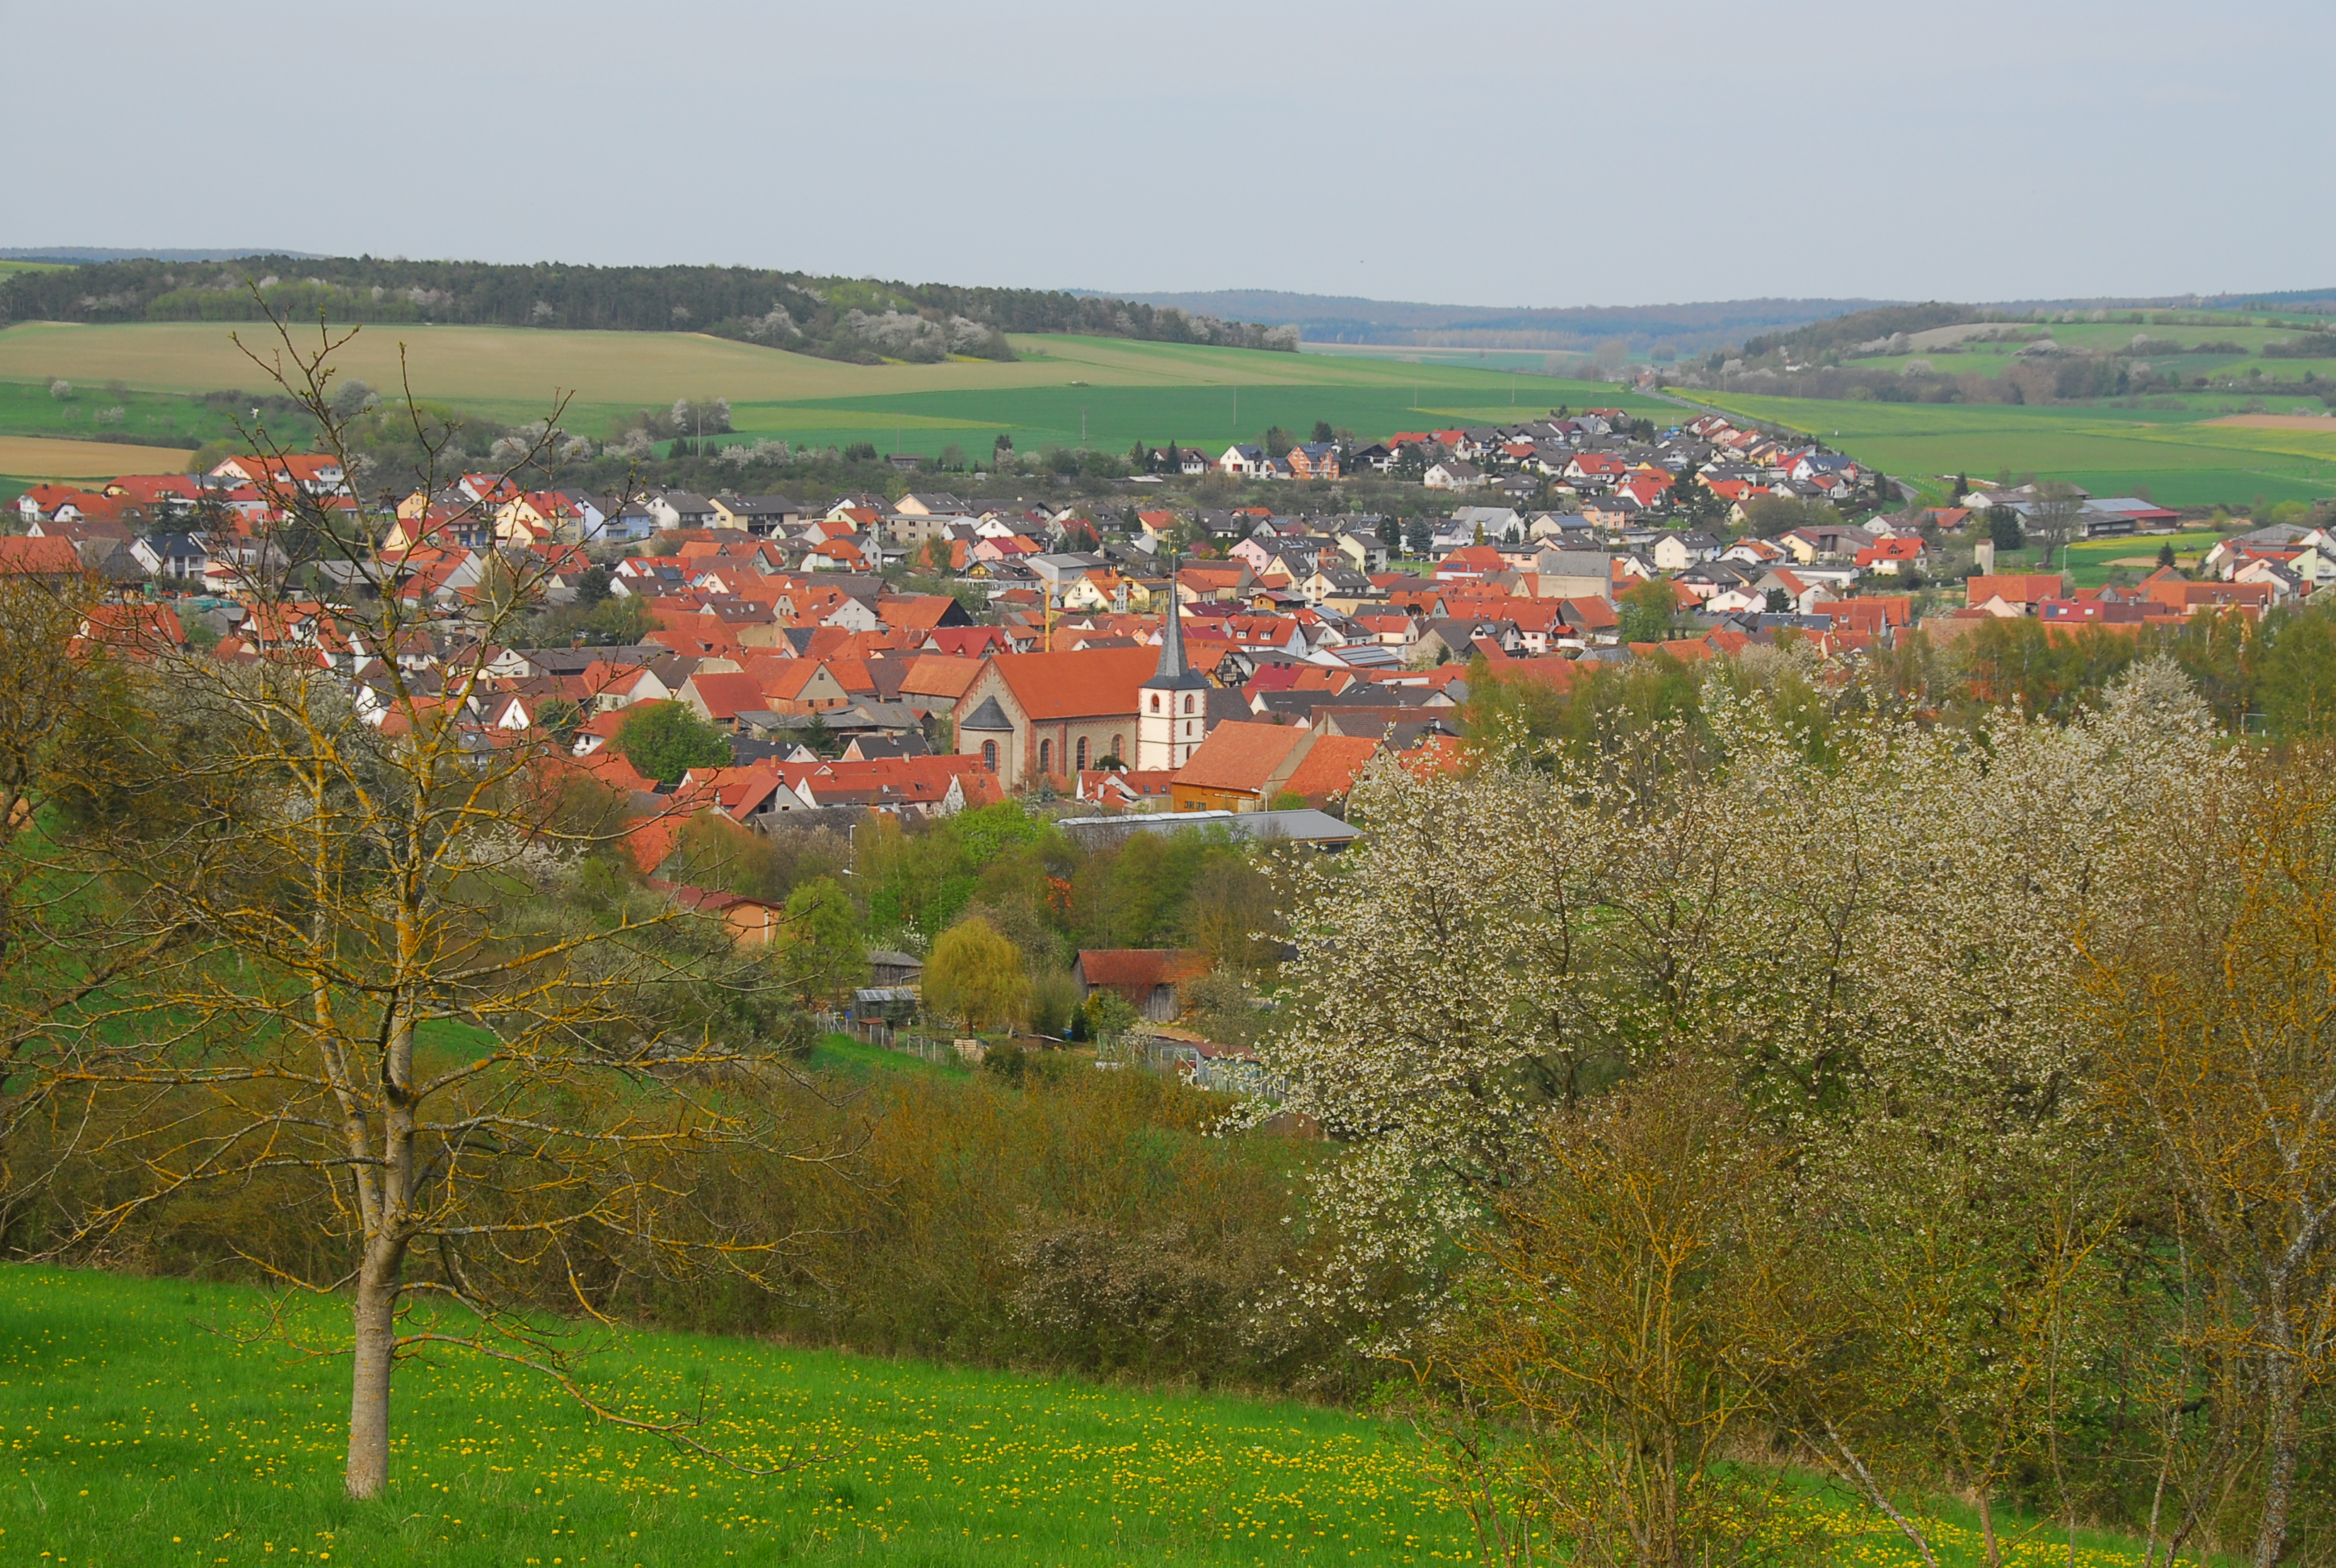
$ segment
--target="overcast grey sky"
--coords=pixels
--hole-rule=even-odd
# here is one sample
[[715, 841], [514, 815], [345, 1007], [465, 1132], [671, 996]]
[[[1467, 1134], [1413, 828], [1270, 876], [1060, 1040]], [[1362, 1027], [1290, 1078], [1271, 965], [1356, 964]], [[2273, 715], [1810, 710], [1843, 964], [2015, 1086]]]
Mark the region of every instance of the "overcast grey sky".
[[22, 91], [0, 140], [0, 246], [277, 247], [321, 252], [609, 263], [723, 262], [923, 280], [1145, 291], [1250, 287], [1479, 305], [1630, 304], [1776, 295], [1985, 299], [2336, 286], [2328, 74], [2336, 16], [2328, 0], [1903, 5], [1531, 0], [1521, 5], [1186, 4], [640, 3], [410, 0], [394, 5], [0, 0], [0, 29]]

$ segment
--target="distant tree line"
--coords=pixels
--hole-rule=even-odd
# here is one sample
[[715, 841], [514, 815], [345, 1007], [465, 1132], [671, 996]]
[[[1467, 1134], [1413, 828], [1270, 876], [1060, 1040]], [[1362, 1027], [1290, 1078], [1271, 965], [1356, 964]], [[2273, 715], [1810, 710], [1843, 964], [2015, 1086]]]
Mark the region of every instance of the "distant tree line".
[[1115, 299], [1048, 291], [843, 279], [764, 269], [714, 267], [598, 267], [256, 256], [224, 264], [126, 259], [0, 279], [0, 321], [257, 321], [268, 313], [302, 318], [320, 311], [336, 322], [457, 324], [608, 330], [691, 330], [864, 364], [890, 357], [934, 361], [951, 354], [1010, 360], [1004, 333], [1066, 333], [1295, 351], [1298, 333]]

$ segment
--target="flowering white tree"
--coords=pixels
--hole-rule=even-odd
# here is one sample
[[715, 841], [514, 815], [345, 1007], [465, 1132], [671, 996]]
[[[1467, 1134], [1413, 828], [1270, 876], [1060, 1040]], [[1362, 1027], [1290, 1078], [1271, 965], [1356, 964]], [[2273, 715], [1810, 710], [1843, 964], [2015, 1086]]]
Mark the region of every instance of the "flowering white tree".
[[2065, 1105], [2084, 1040], [2069, 1008], [2075, 922], [2128, 885], [2111, 871], [2209, 787], [2218, 762], [2203, 706], [2166, 670], [2145, 666], [2101, 714], [2061, 729], [2003, 716], [1983, 737], [1922, 727], [1880, 713], [1843, 722], [1815, 763], [1807, 736], [1765, 702], [1717, 677], [1704, 687], [1705, 730], [1651, 726], [1586, 768], [1563, 761], [1547, 774], [1496, 736], [1484, 765], [1459, 779], [1382, 767], [1353, 795], [1366, 845], [1300, 873], [1281, 1027], [1266, 1050], [1293, 1107], [1319, 1119], [1346, 1146], [1318, 1177], [1318, 1207], [1339, 1247], [1305, 1290], [1317, 1305], [1383, 1322], [1387, 1268], [1415, 1270], [1432, 1293], [1436, 1259], [1492, 1190], [1530, 1174], [1536, 1116], [1648, 1064], [1689, 1052], [1732, 1060], [1758, 1105], [1803, 1134], [1854, 1124], [1858, 1107], [1917, 1102], [1969, 1107], [1974, 1137], [2049, 1123]]

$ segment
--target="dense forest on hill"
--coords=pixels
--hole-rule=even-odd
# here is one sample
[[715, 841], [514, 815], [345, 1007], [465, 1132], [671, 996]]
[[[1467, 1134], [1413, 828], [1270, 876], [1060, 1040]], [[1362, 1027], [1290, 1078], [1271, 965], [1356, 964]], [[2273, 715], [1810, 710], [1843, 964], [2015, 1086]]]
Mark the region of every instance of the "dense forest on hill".
[[1295, 351], [1298, 333], [1127, 301], [1047, 291], [844, 279], [754, 268], [711, 267], [612, 267], [254, 256], [223, 263], [135, 259], [15, 275], [0, 282], [0, 321], [258, 320], [268, 307], [283, 316], [322, 312], [336, 322], [453, 324], [628, 331], [695, 331], [861, 364], [890, 358], [930, 362], [953, 355], [1010, 360], [1005, 333], [1066, 333]]

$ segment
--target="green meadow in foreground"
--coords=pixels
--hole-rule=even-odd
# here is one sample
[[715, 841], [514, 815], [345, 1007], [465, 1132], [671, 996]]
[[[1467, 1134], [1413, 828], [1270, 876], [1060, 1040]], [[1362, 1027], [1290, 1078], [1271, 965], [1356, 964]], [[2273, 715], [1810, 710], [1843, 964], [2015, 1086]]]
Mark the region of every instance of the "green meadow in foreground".
[[[759, 1465], [823, 1456], [779, 1478], [754, 1478], [642, 1434], [599, 1426], [533, 1373], [460, 1358], [408, 1364], [398, 1375], [392, 1487], [379, 1505], [356, 1506], [339, 1495], [347, 1398], [346, 1363], [222, 1337], [257, 1325], [263, 1297], [240, 1288], [15, 1268], [0, 1271], [0, 1417], [11, 1462], [0, 1480], [0, 1563], [576, 1564], [891, 1561], [914, 1563], [1432, 1562], [1461, 1551], [1460, 1527], [1416, 1470], [1406, 1429], [1292, 1404], [1140, 1393], [677, 1334], [632, 1336], [634, 1370], [617, 1397], [649, 1414], [707, 1404], [704, 1439]], [[323, 1302], [297, 1314], [320, 1339], [339, 1326]]]
[[[1468, 1531], [1417, 1467], [1416, 1441], [1406, 1427], [1294, 1404], [1098, 1388], [1066, 1379], [956, 1369], [673, 1333], [628, 1336], [629, 1377], [615, 1397], [647, 1414], [706, 1402], [704, 1437], [754, 1464], [812, 1461], [778, 1478], [754, 1478], [640, 1434], [599, 1426], [536, 1376], [458, 1358], [409, 1364], [399, 1375], [393, 1480], [384, 1501], [361, 1507], [340, 1495], [346, 1401], [345, 1364], [236, 1338], [258, 1324], [266, 1297], [244, 1288], [10, 1266], [0, 1271], [0, 1563], [509, 1565], [892, 1563], [906, 1564], [1412, 1563], [1474, 1561]], [[1913, 1564], [1912, 1551], [1858, 1514], [1812, 1497], [1827, 1514], [1845, 1563]], [[2070, 1562], [2066, 1542], [2047, 1526], [2017, 1544], [2010, 1560], [2025, 1566]], [[341, 1323], [329, 1302], [299, 1303], [289, 1320], [323, 1344]], [[2080, 1536], [2073, 1560], [2090, 1568], [2135, 1559]], [[1949, 1564], [1977, 1562], [1974, 1534], [1944, 1525]]]

